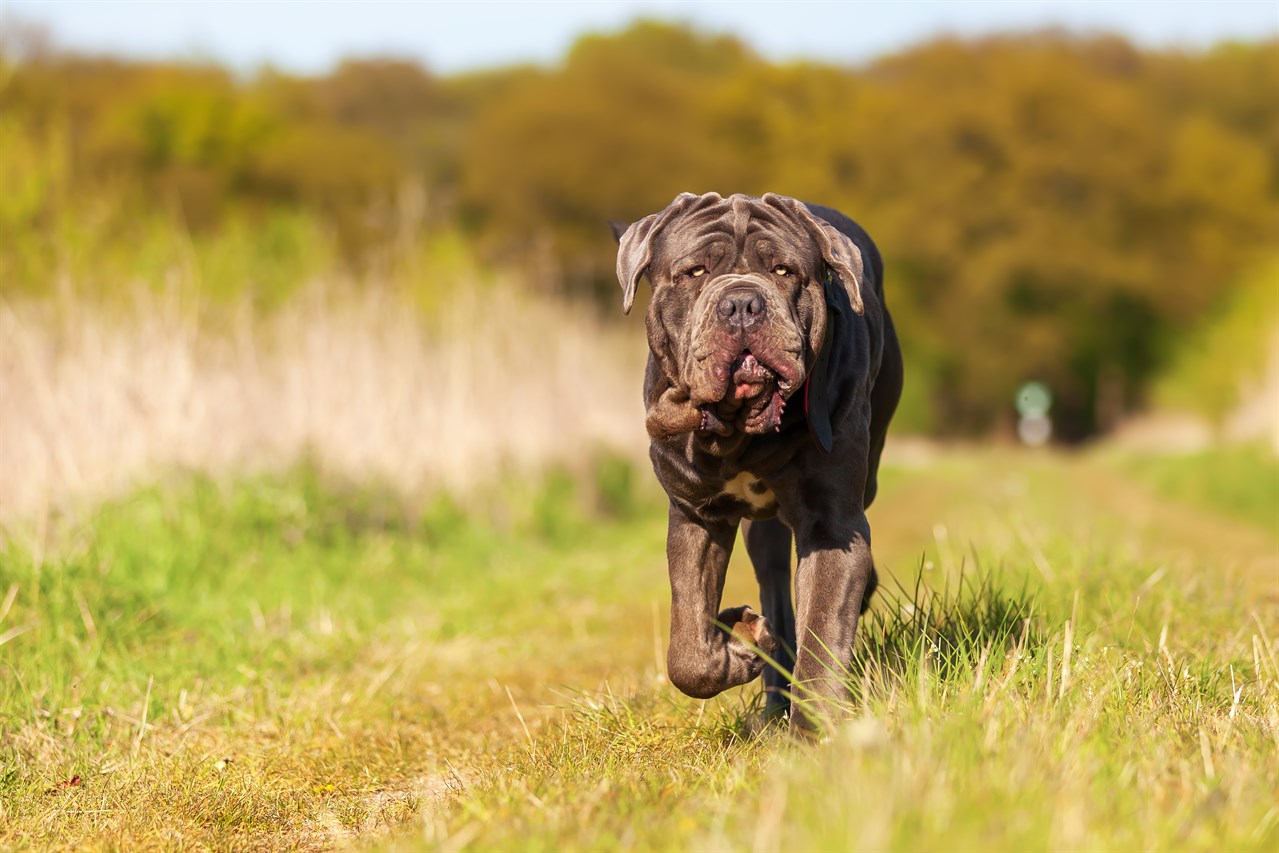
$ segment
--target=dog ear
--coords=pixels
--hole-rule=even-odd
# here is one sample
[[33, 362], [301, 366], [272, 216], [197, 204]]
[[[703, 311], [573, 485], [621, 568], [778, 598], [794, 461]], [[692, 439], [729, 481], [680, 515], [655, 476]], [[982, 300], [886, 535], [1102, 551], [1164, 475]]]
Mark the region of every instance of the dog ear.
[[616, 268], [618, 280], [623, 292], [623, 309], [625, 315], [630, 313], [640, 278], [645, 274], [652, 258], [652, 240], [674, 216], [686, 210], [691, 202], [703, 197], [690, 193], [682, 193], [661, 212], [647, 216], [625, 228], [618, 234], [619, 223], [612, 223], [619, 245]]
[[829, 223], [817, 217], [803, 204], [794, 199], [769, 193], [762, 196], [762, 201], [789, 213], [806, 227], [820, 246], [824, 260], [838, 275], [847, 291], [853, 311], [858, 314], [864, 313], [864, 306], [861, 294], [864, 267], [861, 252], [852, 240]]
[[628, 223], [610, 219], [608, 224], [616, 241], [620, 244], [621, 238], [629, 227]]

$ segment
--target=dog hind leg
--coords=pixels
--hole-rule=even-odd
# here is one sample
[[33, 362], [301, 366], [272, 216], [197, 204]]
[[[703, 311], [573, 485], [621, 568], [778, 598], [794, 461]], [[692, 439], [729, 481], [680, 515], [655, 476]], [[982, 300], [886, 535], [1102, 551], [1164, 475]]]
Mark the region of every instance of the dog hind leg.
[[760, 587], [762, 610], [779, 645], [773, 658], [786, 670], [782, 672], [768, 664], [763, 671], [766, 693], [766, 715], [771, 718], [779, 718], [789, 712], [790, 702], [785, 692], [789, 689], [789, 677], [794, 665], [796, 642], [791, 580], [792, 535], [789, 529], [778, 519], [743, 522], [743, 538]]

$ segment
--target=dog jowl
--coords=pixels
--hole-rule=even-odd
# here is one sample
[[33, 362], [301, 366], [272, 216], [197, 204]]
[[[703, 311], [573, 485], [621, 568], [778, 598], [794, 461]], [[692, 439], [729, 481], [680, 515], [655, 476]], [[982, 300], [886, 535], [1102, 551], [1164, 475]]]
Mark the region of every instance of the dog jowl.
[[[865, 510], [874, 498], [879, 457], [902, 384], [901, 352], [883, 300], [883, 265], [866, 231], [837, 211], [783, 197], [684, 193], [663, 210], [619, 230], [618, 275], [627, 312], [645, 275], [654, 289], [645, 320], [650, 351], [643, 388], [653, 470], [671, 500], [667, 549], [673, 602], [667, 670], [673, 683], [691, 696], [708, 697], [764, 674], [770, 714], [783, 715], [800, 699], [790, 724], [810, 730], [837, 712], [847, 691], [840, 674], [848, 669], [857, 621], [876, 583]], [[720, 610], [725, 572], [740, 527], [760, 585], [763, 616], [741, 606]], [[766, 666], [760, 651], [777, 661], [785, 671]]]

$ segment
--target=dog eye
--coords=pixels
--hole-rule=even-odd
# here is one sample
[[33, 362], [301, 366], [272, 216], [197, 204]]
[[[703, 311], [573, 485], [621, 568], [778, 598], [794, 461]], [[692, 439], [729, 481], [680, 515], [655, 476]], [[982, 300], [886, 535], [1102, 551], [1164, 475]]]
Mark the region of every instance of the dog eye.
[[692, 277], [696, 277], [704, 275], [707, 271], [705, 266], [700, 265], [689, 270], [687, 274]]
[[772, 271], [776, 275], [784, 277], [788, 276], [792, 274], [791, 268], [785, 265], [776, 265]]

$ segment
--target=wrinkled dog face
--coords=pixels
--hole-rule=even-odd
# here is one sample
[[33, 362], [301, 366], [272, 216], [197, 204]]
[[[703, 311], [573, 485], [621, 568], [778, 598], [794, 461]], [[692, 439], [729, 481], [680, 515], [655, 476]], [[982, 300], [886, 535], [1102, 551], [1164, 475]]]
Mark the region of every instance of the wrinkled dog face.
[[624, 309], [629, 311], [639, 279], [646, 272], [655, 290], [646, 319], [650, 349], [672, 389], [700, 413], [697, 430], [726, 436], [738, 431], [755, 435], [779, 429], [787, 399], [801, 387], [825, 333], [826, 320], [823, 281], [829, 268], [847, 287], [854, 310], [860, 312], [861, 257], [853, 243], [794, 200], [770, 194], [760, 197], [685, 194], [665, 209], [630, 226], [621, 239], [617, 272], [624, 292]]

